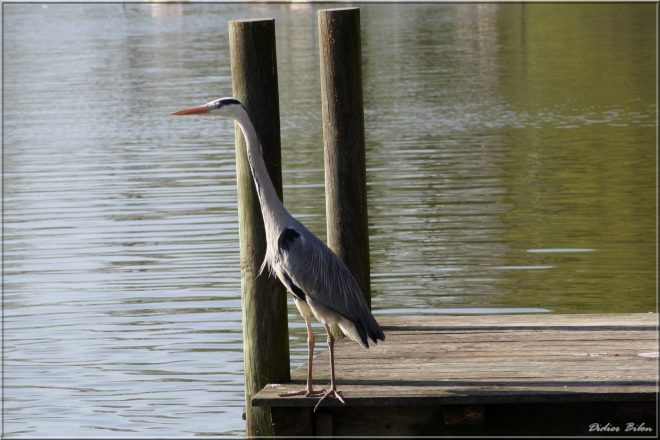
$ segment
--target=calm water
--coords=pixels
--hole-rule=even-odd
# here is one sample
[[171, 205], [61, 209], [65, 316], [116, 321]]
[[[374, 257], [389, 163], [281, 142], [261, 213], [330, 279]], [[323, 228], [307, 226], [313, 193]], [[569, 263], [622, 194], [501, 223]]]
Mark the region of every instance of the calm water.
[[[324, 239], [323, 164], [315, 5], [126, 5], [4, 4], [4, 435], [8, 437], [129, 437], [239, 435], [243, 433], [242, 340], [233, 132], [231, 122], [169, 117], [170, 111], [232, 93], [228, 57], [228, 19], [276, 17], [282, 124], [285, 202], [293, 213]], [[655, 5], [428, 4], [424, 5], [362, 5], [363, 51], [373, 295], [375, 314], [539, 312], [643, 312], [655, 310], [656, 94]], [[304, 329], [294, 308], [290, 308], [293, 366], [305, 358]]]

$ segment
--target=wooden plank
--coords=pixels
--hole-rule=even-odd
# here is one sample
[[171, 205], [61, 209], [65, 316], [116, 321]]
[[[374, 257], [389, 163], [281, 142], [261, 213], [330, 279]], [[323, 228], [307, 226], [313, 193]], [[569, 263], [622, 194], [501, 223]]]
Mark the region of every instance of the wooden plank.
[[458, 327], [493, 326], [513, 327], [528, 326], [599, 326], [658, 326], [658, 315], [654, 313], [622, 313], [620, 314], [530, 314], [508, 315], [428, 315], [406, 316], [393, 316], [374, 314], [384, 326], [396, 326], [398, 330], [419, 326], [435, 326], [439, 327], [446, 326], [454, 328]]
[[[465, 404], [493, 404], [545, 402], [556, 403], [570, 402], [625, 401], [654, 401], [658, 390], [654, 385], [609, 386], [600, 390], [591, 386], [583, 387], [573, 385], [569, 387], [561, 384], [544, 386], [540, 388], [529, 382], [519, 386], [488, 384], [481, 386], [450, 386], [445, 387], [429, 386], [408, 386], [352, 385], [348, 387], [341, 387], [347, 406], [415, 406]], [[315, 407], [316, 399], [294, 397], [285, 399], [278, 397], [278, 393], [299, 389], [285, 386], [279, 386], [263, 390], [252, 400], [254, 406], [291, 407]], [[324, 402], [324, 406], [342, 405], [332, 399]]]
[[[361, 349], [352, 341], [346, 339], [336, 346], [338, 384], [349, 406], [380, 406], [474, 404], [536, 402], [653, 401], [657, 392], [658, 358], [640, 355], [658, 350], [657, 314], [618, 314], [614, 315], [542, 315], [484, 316], [400, 317], [388, 322], [401, 324], [387, 332], [387, 340], [366, 350]], [[306, 369], [305, 364], [291, 373], [297, 384], [274, 384], [263, 389], [253, 400], [253, 405], [292, 406], [312, 406], [316, 399], [298, 398], [281, 399], [276, 394], [300, 387], [304, 381]], [[327, 351], [315, 356], [315, 382], [320, 387], [325, 386], [329, 377]]]

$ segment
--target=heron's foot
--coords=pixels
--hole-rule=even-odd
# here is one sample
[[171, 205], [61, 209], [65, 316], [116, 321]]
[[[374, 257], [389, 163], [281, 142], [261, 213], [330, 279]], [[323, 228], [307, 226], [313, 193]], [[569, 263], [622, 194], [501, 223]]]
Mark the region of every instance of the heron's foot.
[[279, 394], [279, 397], [287, 397], [298, 396], [302, 395], [306, 397], [317, 397], [324, 394], [327, 391], [324, 389], [319, 390], [307, 389], [303, 389], [303, 390], [288, 392]]
[[317, 409], [324, 400], [329, 396], [333, 396], [343, 404], [345, 405], [345, 402], [342, 395], [342, 392], [337, 390], [335, 386], [331, 385], [330, 389], [326, 392], [324, 394], [321, 398], [317, 403], [314, 409], [315, 413]]

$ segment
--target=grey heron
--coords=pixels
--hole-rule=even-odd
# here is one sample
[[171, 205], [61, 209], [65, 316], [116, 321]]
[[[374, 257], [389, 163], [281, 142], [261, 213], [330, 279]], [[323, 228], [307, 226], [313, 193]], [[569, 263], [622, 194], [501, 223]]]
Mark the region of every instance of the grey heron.
[[[339, 257], [301, 223], [290, 215], [279, 198], [268, 174], [262, 155], [260, 142], [253, 124], [244, 106], [235, 98], [221, 98], [207, 103], [175, 112], [174, 115], [215, 115], [231, 118], [239, 125], [246, 142], [247, 155], [259, 200], [264, 223], [267, 247], [260, 274], [265, 270], [278, 278], [292, 295], [296, 306], [305, 321], [308, 339], [308, 366], [306, 386], [303, 390], [280, 394], [281, 397], [299, 395], [310, 397], [321, 396], [314, 410], [330, 395], [345, 404], [342, 394], [336, 388], [334, 362], [334, 339], [329, 324], [337, 324], [343, 333], [355, 341], [363, 348], [369, 348], [369, 339], [376, 343], [386, 337], [371, 312], [355, 279]], [[328, 390], [314, 390], [312, 384], [312, 371], [314, 344], [314, 335], [311, 323], [312, 315], [321, 322], [326, 330], [330, 356], [330, 385]]]

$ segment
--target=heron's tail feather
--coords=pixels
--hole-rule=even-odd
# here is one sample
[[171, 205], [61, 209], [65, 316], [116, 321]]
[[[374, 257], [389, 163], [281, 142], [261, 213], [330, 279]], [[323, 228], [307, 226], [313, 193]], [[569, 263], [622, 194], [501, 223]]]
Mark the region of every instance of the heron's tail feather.
[[373, 342], [377, 344], [378, 340], [385, 340], [385, 335], [380, 326], [376, 320], [369, 312], [362, 320], [362, 324], [364, 325], [366, 334]]
[[344, 334], [345, 334], [355, 341], [363, 348], [369, 348], [369, 338], [375, 343], [379, 340], [385, 340], [385, 336], [377, 321], [375, 319], [368, 311], [362, 318], [354, 320], [346, 320], [338, 323]]

